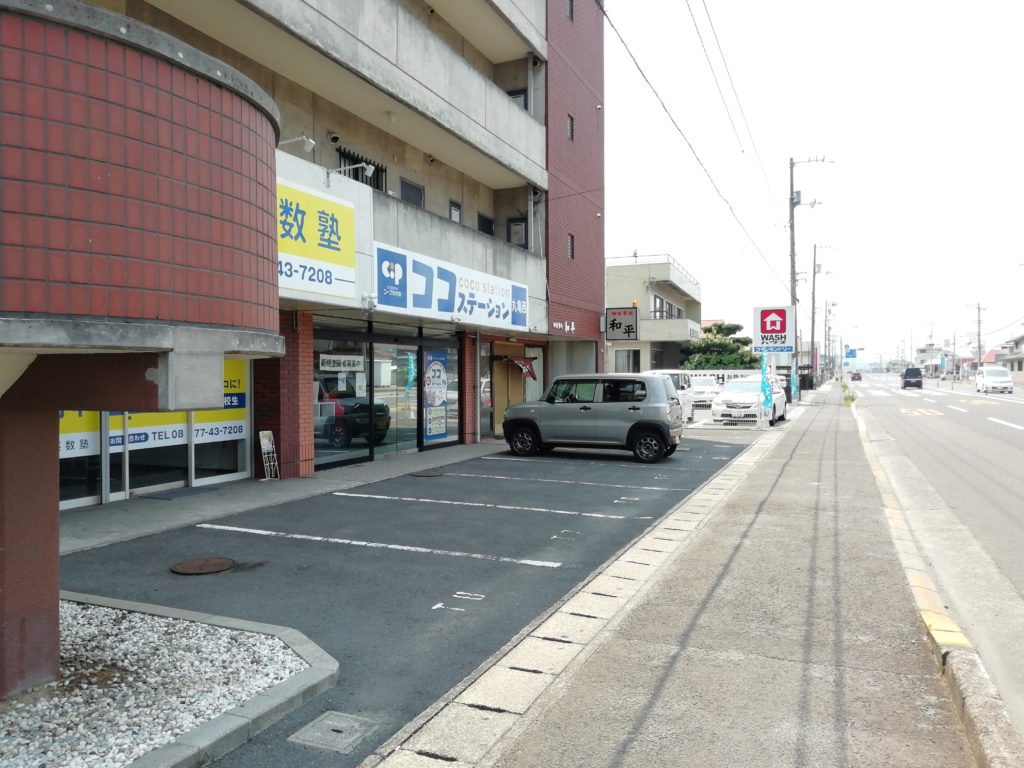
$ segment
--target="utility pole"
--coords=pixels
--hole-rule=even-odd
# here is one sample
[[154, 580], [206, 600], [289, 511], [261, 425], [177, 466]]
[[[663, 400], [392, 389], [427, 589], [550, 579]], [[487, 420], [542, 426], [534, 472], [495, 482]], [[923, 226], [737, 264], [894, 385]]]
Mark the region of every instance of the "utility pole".
[[810, 347], [811, 376], [812, 380], [811, 387], [815, 386], [815, 380], [817, 372], [817, 362], [815, 354], [815, 307], [816, 277], [818, 269], [816, 257], [817, 247], [815, 243], [813, 253], [812, 276], [811, 328]]
[[[799, 193], [794, 191], [794, 172], [795, 162], [791, 156], [789, 171], [789, 222], [790, 244], [790, 303], [793, 308], [794, 320], [797, 313], [796, 274], [795, 229], [795, 208], [799, 203]], [[791, 360], [791, 384], [790, 389], [794, 400], [799, 399], [799, 342], [797, 342]]]
[[976, 371], [980, 369], [981, 365], [981, 359], [984, 352], [981, 331], [981, 311], [984, 309], [979, 302], [976, 306], [977, 312], [977, 334], [978, 342], [977, 346], [978, 350], [978, 355], [976, 367]]

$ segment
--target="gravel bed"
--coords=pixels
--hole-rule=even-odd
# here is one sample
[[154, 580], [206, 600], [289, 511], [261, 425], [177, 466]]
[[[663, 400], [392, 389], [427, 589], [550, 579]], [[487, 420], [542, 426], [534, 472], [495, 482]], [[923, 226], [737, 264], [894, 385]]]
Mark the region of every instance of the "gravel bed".
[[305, 662], [277, 637], [61, 600], [60, 611], [61, 641], [60, 679], [0, 703], [0, 764], [6, 768], [112, 768], [123, 766], [147, 752], [171, 742], [181, 734], [241, 704], [259, 692], [309, 667]]

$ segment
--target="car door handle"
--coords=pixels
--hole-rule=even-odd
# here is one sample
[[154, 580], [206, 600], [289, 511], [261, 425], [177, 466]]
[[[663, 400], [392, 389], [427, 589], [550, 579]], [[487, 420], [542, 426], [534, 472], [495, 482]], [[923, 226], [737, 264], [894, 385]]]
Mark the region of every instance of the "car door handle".
[[636, 406], [631, 406], [627, 408], [627, 410], [633, 412], [640, 411], [641, 409], [640, 407]]
[[582, 405], [579, 409], [581, 411], [587, 411], [591, 410], [591, 407], [586, 405]]

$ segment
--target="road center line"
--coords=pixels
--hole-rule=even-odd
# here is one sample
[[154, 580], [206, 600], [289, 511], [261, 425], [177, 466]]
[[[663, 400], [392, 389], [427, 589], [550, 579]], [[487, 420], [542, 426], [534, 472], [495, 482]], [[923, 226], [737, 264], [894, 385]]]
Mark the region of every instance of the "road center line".
[[988, 420], [1002, 425], [1010, 427], [1015, 429], [1024, 431], [1024, 426], [1019, 425], [988, 416]]
[[548, 513], [565, 515], [612, 519], [631, 519], [626, 516], [597, 513], [591, 513], [544, 508], [539, 508], [478, 502], [458, 501], [423, 498], [350, 493], [344, 492], [332, 492], [337, 496], [394, 501], [403, 501], [483, 508], [517, 511], [524, 511]]
[[489, 555], [382, 543], [298, 534], [294, 534], [275, 531], [209, 524], [198, 524], [200, 528], [298, 540], [312, 541], [408, 552], [467, 558], [538, 567], [557, 568], [562, 565], [558, 562], [519, 559]]
[[967, 413], [969, 411], [966, 409], [955, 406], [946, 406], [946, 407], [963, 413]]
[[[530, 478], [529, 483], [553, 483], [612, 488], [638, 490], [667, 491], [692, 491], [692, 488], [657, 487], [601, 483], [573, 480]], [[472, 473], [445, 473], [446, 476], [465, 477], [472, 477], [486, 479], [493, 479], [523, 481], [524, 478], [509, 476], [476, 474]]]

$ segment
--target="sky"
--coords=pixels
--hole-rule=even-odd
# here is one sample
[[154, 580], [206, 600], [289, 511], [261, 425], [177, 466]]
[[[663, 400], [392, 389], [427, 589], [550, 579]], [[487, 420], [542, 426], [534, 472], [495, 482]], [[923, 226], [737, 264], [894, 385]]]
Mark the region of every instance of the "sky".
[[822, 341], [824, 305], [835, 303], [833, 327], [858, 352], [861, 365], [897, 357], [901, 349], [955, 341], [961, 356], [978, 335], [978, 304], [986, 350], [1024, 333], [1024, 96], [1024, 4], [1018, 0], [945, 1], [896, 0], [841, 3], [818, 0], [605, 0], [605, 255], [670, 254], [701, 283], [703, 318], [742, 323], [751, 334], [754, 307], [790, 304], [789, 171], [794, 158], [794, 188], [802, 193], [795, 215], [800, 334], [810, 338], [813, 250], [822, 266], [814, 285], [816, 340]]

